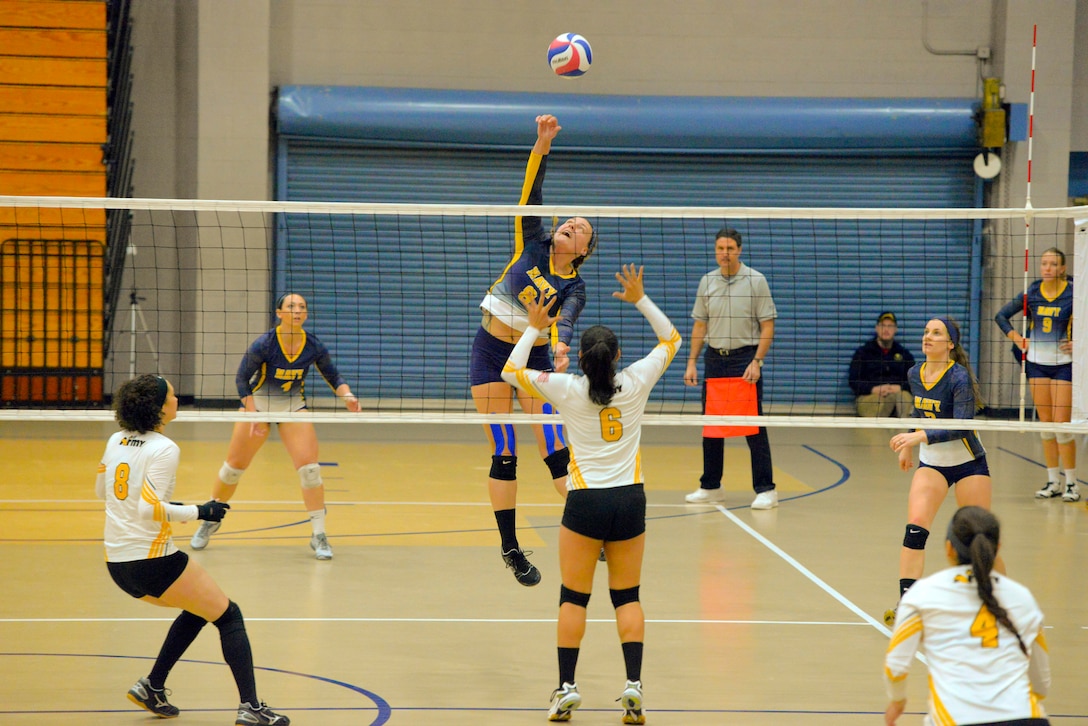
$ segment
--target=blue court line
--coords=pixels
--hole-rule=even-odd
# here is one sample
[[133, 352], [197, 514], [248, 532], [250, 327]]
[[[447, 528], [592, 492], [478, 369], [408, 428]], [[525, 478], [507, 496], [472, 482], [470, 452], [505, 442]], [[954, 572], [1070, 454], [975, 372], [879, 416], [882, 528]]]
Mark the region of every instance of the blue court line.
[[[1033, 464], [1041, 468], [1046, 468], [1046, 464], [1014, 451], [998, 446], [997, 450], [1029, 463]], [[1085, 480], [1078, 479], [1077, 481], [1081, 484], [1088, 484]]]
[[[376, 694], [358, 686], [334, 679], [321, 676], [265, 666], [254, 666], [254, 670], [266, 671], [312, 679], [348, 689], [366, 697], [374, 703], [374, 707], [334, 709], [330, 708], [282, 708], [283, 711], [330, 711], [334, 710], [355, 711], [366, 711], [377, 710], [377, 716], [368, 726], [381, 726], [389, 721], [393, 712], [388, 702]], [[106, 654], [56, 653], [32, 653], [0, 652], [0, 657], [30, 657], [91, 658], [148, 660], [155, 660], [153, 656], [138, 656]], [[95, 710], [78, 709], [60, 710], [53, 709], [43, 710], [0, 710], [0, 714], [95, 713], [135, 713], [136, 709], [117, 709]], [[226, 663], [181, 658], [178, 662], [227, 667]], [[187, 709], [183, 711], [204, 712], [221, 712], [227, 709]], [[232, 712], [237, 709], [228, 709]]]

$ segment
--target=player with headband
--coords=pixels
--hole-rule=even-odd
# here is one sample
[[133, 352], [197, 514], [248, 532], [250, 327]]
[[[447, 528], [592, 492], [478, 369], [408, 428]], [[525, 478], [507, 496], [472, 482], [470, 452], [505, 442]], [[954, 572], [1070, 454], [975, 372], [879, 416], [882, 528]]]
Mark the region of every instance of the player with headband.
[[[925, 546], [934, 519], [949, 490], [955, 485], [957, 506], [974, 505], [989, 509], [991, 504], [992, 486], [984, 448], [976, 432], [971, 430], [917, 429], [891, 437], [890, 448], [898, 454], [900, 470], [907, 471], [913, 467], [912, 448], [919, 445], [919, 466], [912, 478], [908, 499], [908, 518], [900, 556], [899, 573], [899, 595], [903, 595], [924, 572]], [[907, 375], [914, 400], [913, 418], [940, 419], [971, 419], [984, 404], [966, 352], [961, 343], [960, 330], [954, 321], [944, 317], [931, 319], [926, 325], [921, 345], [925, 361], [912, 367]], [[894, 622], [895, 612], [893, 608], [885, 612], [884, 619], [887, 624]], [[997, 570], [1004, 573], [1004, 563], [998, 557]]]
[[122, 384], [114, 396], [113, 407], [120, 430], [110, 437], [99, 465], [95, 486], [96, 495], [107, 503], [104, 539], [107, 568], [114, 582], [128, 595], [154, 605], [183, 610], [171, 626], [148, 676], [140, 678], [128, 692], [129, 700], [160, 718], [177, 718], [180, 710], [168, 701], [169, 692], [165, 687], [167, 676], [209, 621], [217, 628], [224, 658], [229, 665], [241, 698], [235, 723], [269, 726], [289, 726], [289, 718], [271, 711], [257, 696], [251, 647], [240, 607], [228, 598], [202, 566], [174, 545], [170, 523], [197, 520], [219, 523], [230, 505], [212, 500], [196, 506], [172, 502], [180, 454], [178, 445], [161, 432], [177, 416], [178, 400], [172, 385], [161, 376], [143, 375]]
[[[579, 273], [580, 266], [594, 251], [598, 238], [589, 220], [574, 216], [550, 231], [544, 227], [539, 216], [524, 215], [515, 218], [513, 255], [481, 302], [482, 320], [471, 348], [470, 379], [472, 396], [478, 413], [511, 414], [515, 389], [501, 377], [504, 364], [529, 323], [525, 306], [542, 293], [555, 301], [560, 319], [547, 330], [540, 331], [531, 352], [530, 366], [540, 370], [565, 371], [569, 364], [568, 353], [575, 323], [585, 304], [585, 284]], [[521, 548], [516, 534], [517, 442], [512, 424], [484, 425], [492, 453], [488, 484], [490, 498], [501, 540], [502, 557], [520, 584], [531, 587], [540, 581], [540, 573]], [[529, 157], [519, 205], [541, 205], [542, 189], [551, 144], [561, 128], [553, 115], [537, 116], [537, 139]], [[557, 424], [537, 424], [533, 426], [539, 450], [557, 490], [564, 497], [569, 454], [562, 427]], [[522, 410], [528, 413], [551, 413], [552, 407], [519, 390], [516, 394]]]

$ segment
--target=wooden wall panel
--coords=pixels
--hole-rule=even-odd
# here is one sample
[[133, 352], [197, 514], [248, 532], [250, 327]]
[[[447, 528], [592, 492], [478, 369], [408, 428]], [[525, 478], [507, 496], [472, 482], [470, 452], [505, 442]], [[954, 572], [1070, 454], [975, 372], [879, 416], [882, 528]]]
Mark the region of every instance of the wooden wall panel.
[[33, 228], [50, 227], [73, 228], [77, 230], [104, 227], [106, 218], [105, 210], [100, 208], [79, 209], [75, 208], [8, 207], [0, 207], [0, 226], [11, 227], [29, 227]]
[[107, 126], [105, 117], [74, 116], [48, 116], [12, 115], [0, 113], [0, 141], [9, 141], [30, 142], [34, 141], [105, 144], [107, 138]]
[[43, 85], [93, 87], [105, 88], [107, 77], [106, 59], [71, 59], [29, 58], [13, 56], [0, 56], [0, 76], [7, 85]]
[[102, 30], [106, 25], [106, 11], [105, 2], [89, 2], [85, 0], [62, 1], [24, 0], [0, 0], [0, 25], [14, 27], [37, 28], [60, 28]]
[[86, 88], [55, 86], [16, 86], [0, 85], [0, 112], [14, 114], [62, 115], [67, 116], [106, 116], [106, 88]]
[[[106, 34], [104, 29], [96, 30], [81, 30], [30, 28], [12, 28], [4, 27], [4, 15], [0, 14], [0, 47], [4, 55], [15, 56], [69, 58], [106, 58]], [[3, 3], [0, 3], [0, 13], [3, 12]]]
[[44, 143], [34, 142], [0, 142], [0, 169], [9, 170], [34, 170], [105, 173], [102, 146], [97, 144]]
[[30, 196], [69, 196], [102, 197], [106, 196], [106, 177], [104, 171], [99, 174], [32, 171], [7, 171], [0, 168], [0, 194]]

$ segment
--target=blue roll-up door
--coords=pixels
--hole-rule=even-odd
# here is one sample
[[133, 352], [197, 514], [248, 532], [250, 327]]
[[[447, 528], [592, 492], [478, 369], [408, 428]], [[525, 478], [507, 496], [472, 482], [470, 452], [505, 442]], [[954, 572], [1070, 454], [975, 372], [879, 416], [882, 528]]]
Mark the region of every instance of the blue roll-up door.
[[[594, 219], [601, 241], [597, 254], [582, 268], [590, 298], [575, 333], [595, 322], [616, 328], [628, 360], [644, 355], [655, 341], [640, 315], [612, 298], [615, 271], [627, 261], [647, 266], [647, 290], [688, 338], [692, 297], [701, 276], [714, 267], [714, 231], [727, 222], [744, 233], [744, 261], [766, 275], [778, 308], [775, 341], [766, 371], [767, 398], [774, 411], [805, 414], [851, 400], [845, 374], [853, 349], [871, 336], [877, 314], [886, 308], [900, 315], [900, 338], [916, 353], [924, 321], [937, 314], [967, 320], [970, 306], [973, 225], [970, 221], [715, 220]], [[327, 216], [285, 215], [276, 241], [276, 292], [295, 291], [310, 299], [311, 327], [332, 350], [334, 359], [359, 396], [378, 399], [467, 399], [469, 347], [479, 321], [478, 301], [509, 259], [512, 221], [508, 218]], [[547, 204], [677, 206], [870, 207], [973, 207], [976, 189], [970, 150], [809, 153], [605, 153], [564, 149], [562, 133], [553, 146], [544, 190]], [[530, 125], [524, 149], [436, 149], [323, 139], [281, 138], [279, 199], [292, 201], [507, 204], [517, 202], [532, 134]], [[686, 348], [653, 394], [658, 402], [698, 402], [698, 390], [682, 385]]]

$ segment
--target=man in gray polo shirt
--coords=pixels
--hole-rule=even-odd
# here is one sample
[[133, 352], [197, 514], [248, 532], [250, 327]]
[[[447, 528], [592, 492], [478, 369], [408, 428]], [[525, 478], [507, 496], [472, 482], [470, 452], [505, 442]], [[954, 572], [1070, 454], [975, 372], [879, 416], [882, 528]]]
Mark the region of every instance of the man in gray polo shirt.
[[[765, 276], [741, 262], [742, 236], [735, 229], [723, 228], [716, 234], [715, 255], [719, 268], [706, 274], [699, 283], [692, 314], [694, 320], [691, 338], [691, 348], [685, 374], [685, 383], [690, 386], [699, 385], [697, 361], [704, 342], [708, 345], [704, 358], [705, 379], [740, 378], [756, 386], [757, 410], [762, 415], [762, 368], [773, 339], [776, 310]], [[766, 428], [760, 427], [756, 433], [746, 437], [751, 457], [753, 487], [756, 495], [751, 507], [755, 509], [771, 509], [779, 504], [773, 478], [772, 458]], [[690, 503], [705, 503], [723, 501], [721, 481], [724, 465], [724, 439], [703, 437], [703, 472], [698, 489], [684, 498]], [[703, 381], [703, 411], [706, 412], [707, 386]]]

